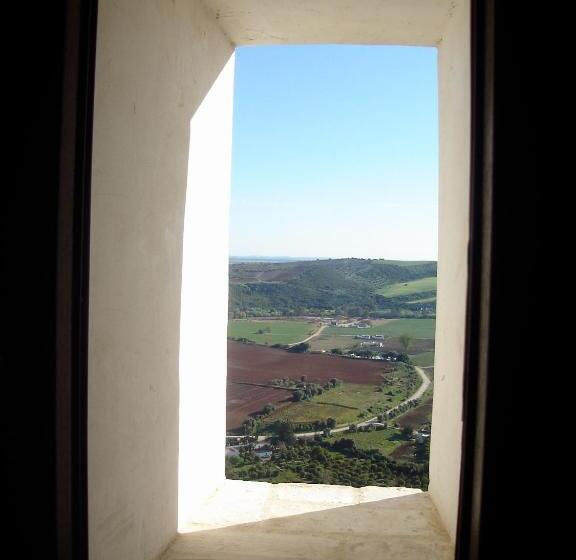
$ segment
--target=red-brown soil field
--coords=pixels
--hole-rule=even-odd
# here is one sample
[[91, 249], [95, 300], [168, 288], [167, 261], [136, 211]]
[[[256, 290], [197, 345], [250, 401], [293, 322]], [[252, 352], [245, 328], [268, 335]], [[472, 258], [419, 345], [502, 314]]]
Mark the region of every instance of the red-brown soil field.
[[289, 404], [290, 393], [285, 390], [247, 385], [241, 383], [269, 383], [272, 379], [288, 377], [298, 379], [304, 374], [309, 382], [324, 383], [335, 377], [349, 383], [378, 385], [383, 377], [381, 376], [394, 367], [389, 364], [377, 361], [351, 359], [325, 354], [304, 354], [290, 353], [283, 350], [229, 341], [228, 346], [227, 422], [227, 429], [238, 427], [249, 414], [256, 412], [269, 402], [277, 406], [284, 406]]
[[421, 404], [402, 415], [398, 419], [398, 423], [402, 426], [411, 426], [415, 428], [418, 428], [427, 423], [431, 422], [432, 408], [432, 398], [428, 398]]
[[249, 415], [262, 409], [266, 404], [270, 403], [278, 407], [285, 406], [291, 402], [292, 391], [228, 382], [227, 387], [226, 414], [226, 423], [227, 429], [238, 428]]
[[284, 350], [255, 345], [228, 341], [228, 380], [258, 383], [266, 383], [275, 378], [290, 377], [294, 379], [306, 374], [308, 382], [324, 383], [330, 379], [336, 377], [346, 382], [362, 384], [379, 384], [384, 373], [391, 370], [392, 366], [382, 361], [353, 359], [340, 357], [327, 354], [301, 353], [290, 353]]

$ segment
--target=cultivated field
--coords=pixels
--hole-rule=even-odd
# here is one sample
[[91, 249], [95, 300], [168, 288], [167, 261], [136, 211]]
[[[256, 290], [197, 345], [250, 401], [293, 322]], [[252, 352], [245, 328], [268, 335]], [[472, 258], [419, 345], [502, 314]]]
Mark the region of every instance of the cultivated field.
[[[326, 335], [322, 334], [314, 338], [309, 341], [312, 351], [329, 351], [335, 348], [339, 348], [342, 350], [350, 350], [360, 346], [361, 340], [357, 339], [353, 336], [344, 334], [339, 336], [333, 335]], [[409, 354], [417, 354], [426, 353], [434, 350], [434, 339], [411, 339], [409, 347]], [[398, 338], [385, 338], [387, 339], [375, 341], [378, 346], [370, 347], [366, 347], [375, 350], [389, 352], [387, 351], [404, 352], [404, 347]], [[382, 347], [379, 346], [382, 342]]]
[[414, 428], [419, 428], [431, 422], [432, 412], [432, 397], [429, 397], [420, 405], [408, 411], [404, 414], [398, 417], [398, 423], [402, 426], [410, 426]]
[[[318, 396], [314, 397], [308, 401], [303, 401], [292, 404], [288, 407], [277, 410], [265, 419], [265, 423], [270, 423], [282, 419], [290, 420], [295, 424], [303, 424], [330, 417], [336, 420], [337, 425], [359, 422], [364, 416], [372, 416], [377, 413], [367, 412], [370, 407], [392, 408], [404, 400], [408, 395], [398, 387], [387, 387], [385, 392], [378, 392], [375, 385], [364, 385], [349, 383], [345, 383], [340, 386], [329, 390]], [[389, 396], [388, 392], [394, 393]]]
[[437, 297], [428, 297], [424, 298], [419, 298], [405, 302], [408, 304], [423, 304], [436, 302]]
[[431, 277], [421, 278], [416, 280], [387, 285], [376, 292], [386, 297], [395, 297], [413, 294], [431, 292], [436, 291], [437, 287], [437, 277]]
[[266, 404], [270, 403], [278, 408], [290, 404], [291, 400], [292, 392], [290, 391], [245, 384], [228, 382], [227, 387], [226, 412], [226, 424], [227, 430], [239, 427], [248, 416], [262, 409]]
[[398, 337], [405, 334], [415, 338], [429, 338], [433, 339], [435, 335], [435, 319], [385, 319], [381, 320], [372, 320], [372, 326], [368, 328], [344, 327], [330, 327], [325, 330], [323, 334], [330, 335], [343, 336], [366, 335], [383, 335], [386, 337]]
[[401, 434], [400, 429], [394, 428], [389, 428], [382, 430], [375, 430], [367, 432], [361, 432], [351, 433], [347, 432], [329, 437], [328, 442], [334, 442], [343, 439], [349, 439], [353, 440], [357, 448], [364, 449], [377, 449], [385, 455], [388, 455], [405, 442], [405, 438]]
[[312, 351], [329, 351], [334, 348], [339, 348], [343, 350], [349, 350], [359, 345], [361, 341], [355, 337], [359, 335], [383, 335], [386, 339], [377, 341], [384, 346], [378, 347], [385, 351], [405, 352], [404, 347], [398, 338], [403, 335], [407, 335], [412, 338], [408, 350], [410, 354], [418, 354], [434, 350], [435, 324], [435, 319], [382, 319], [372, 321], [372, 326], [368, 328], [328, 327], [317, 337], [313, 338], [310, 342]]
[[424, 367], [434, 366], [434, 350], [429, 352], [425, 352], [413, 355], [410, 355], [411, 363], [417, 366]]
[[[227, 429], [236, 429], [250, 415], [259, 411], [268, 403], [275, 405], [277, 409], [263, 419], [265, 425], [280, 419], [287, 419], [297, 424], [304, 424], [332, 417], [339, 425], [357, 422], [394, 407], [405, 400], [413, 391], [406, 376], [392, 363], [353, 359], [324, 354], [293, 354], [279, 349], [228, 341], [228, 372]], [[298, 381], [301, 376], [306, 376], [306, 382], [324, 384], [333, 378], [341, 379], [343, 383], [307, 400], [291, 403], [292, 391], [283, 388], [263, 387], [273, 380], [288, 377]], [[385, 379], [387, 384], [382, 392], [377, 389]]]
[[318, 323], [311, 321], [285, 320], [256, 320], [234, 319], [228, 321], [228, 337], [237, 338], [245, 338], [259, 344], [267, 345], [280, 344], [292, 344], [300, 341], [306, 338], [315, 332], [319, 327]]
[[378, 385], [382, 379], [382, 375], [394, 368], [390, 364], [375, 361], [357, 360], [322, 354], [293, 354], [282, 350], [230, 341], [228, 341], [228, 381], [245, 381], [259, 383], [266, 383], [275, 378], [290, 377], [294, 379], [306, 374], [308, 382], [325, 383], [335, 377], [340, 379], [347, 383], [367, 384]]

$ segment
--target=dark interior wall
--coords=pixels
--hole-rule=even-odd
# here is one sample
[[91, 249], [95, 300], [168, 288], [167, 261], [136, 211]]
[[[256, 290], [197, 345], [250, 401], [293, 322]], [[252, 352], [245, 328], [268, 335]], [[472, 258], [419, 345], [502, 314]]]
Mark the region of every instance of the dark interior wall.
[[[545, 492], [541, 484], [549, 478], [544, 473], [548, 457], [540, 429], [546, 422], [537, 407], [551, 395], [538, 384], [551, 373], [546, 357], [552, 347], [546, 340], [554, 327], [550, 321], [548, 297], [540, 290], [550, 282], [549, 273], [557, 266], [543, 240], [551, 219], [544, 198], [550, 200], [555, 190], [545, 173], [545, 146], [550, 139], [542, 135], [545, 103], [539, 96], [549, 63], [543, 50], [522, 39], [527, 30], [541, 25], [535, 9], [492, 0], [478, 0], [473, 3], [473, 111], [472, 230], [470, 252], [471, 275], [468, 325], [467, 390], [465, 397], [465, 437], [458, 548], [459, 558], [517, 558], [532, 554], [538, 538], [545, 536], [546, 517], [538, 507], [538, 497]], [[534, 521], [541, 526], [533, 532]]]
[[13, 32], [4, 46], [3, 79], [8, 96], [3, 113], [5, 156], [1, 209], [2, 283], [2, 329], [0, 361], [3, 384], [3, 462], [6, 472], [3, 482], [9, 491], [4, 506], [11, 526], [6, 535], [25, 558], [83, 558], [85, 545], [85, 523], [83, 442], [84, 422], [82, 388], [84, 290], [82, 266], [86, 209], [81, 193], [87, 194], [89, 155], [92, 58], [91, 47], [94, 38], [96, 1], [58, 1], [33, 4], [15, 3], [3, 9], [4, 30]]
[[[22, 35], [12, 38], [8, 52], [19, 56], [10, 59], [3, 73], [12, 85], [8, 119], [13, 126], [9, 127], [7, 169], [11, 178], [4, 177], [2, 192], [3, 332], [1, 361], [2, 377], [7, 386], [2, 398], [8, 415], [3, 427], [6, 431], [3, 441], [8, 485], [11, 491], [8, 506], [12, 528], [10, 536], [27, 545], [30, 556], [56, 558], [55, 523], [55, 437], [54, 415], [55, 365], [55, 307], [57, 236], [57, 219], [61, 108], [65, 7], [62, 1], [38, 6], [36, 13], [12, 8], [4, 21], [11, 22]], [[35, 519], [43, 521], [35, 526], [35, 539], [30, 539], [28, 525], [32, 511]], [[45, 27], [45, 22], [51, 22], [50, 30]]]

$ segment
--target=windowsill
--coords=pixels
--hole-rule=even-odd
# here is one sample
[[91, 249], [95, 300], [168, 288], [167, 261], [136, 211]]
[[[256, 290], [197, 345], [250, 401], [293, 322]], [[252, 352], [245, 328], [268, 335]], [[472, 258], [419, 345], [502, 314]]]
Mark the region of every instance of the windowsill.
[[181, 533], [166, 553], [162, 560], [196, 560], [202, 558], [225, 559], [272, 558], [276, 560], [299, 558], [311, 558], [315, 560], [376, 558], [448, 560], [453, 557], [453, 548], [428, 495], [416, 489], [370, 487], [356, 488], [344, 486], [293, 484], [275, 484], [227, 480], [223, 487], [198, 506], [196, 515], [181, 529]]

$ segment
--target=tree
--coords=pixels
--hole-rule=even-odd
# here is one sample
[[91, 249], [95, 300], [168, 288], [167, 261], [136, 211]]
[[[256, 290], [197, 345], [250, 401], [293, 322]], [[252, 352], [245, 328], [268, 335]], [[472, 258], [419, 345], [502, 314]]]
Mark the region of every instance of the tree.
[[269, 403], [263, 407], [262, 412], [265, 415], [271, 414], [276, 408], [273, 404]]
[[342, 438], [334, 442], [333, 446], [332, 446], [334, 450], [342, 451], [347, 450], [354, 450], [356, 446], [354, 440], [346, 438]]
[[331, 429], [336, 427], [336, 421], [335, 419], [330, 417], [326, 421], [326, 426]]
[[294, 402], [298, 402], [305, 399], [306, 395], [306, 393], [305, 392], [301, 390], [296, 390], [298, 391], [294, 391], [293, 394], [292, 398]]
[[413, 427], [409, 425], [405, 425], [402, 429], [402, 435], [407, 439], [411, 437], [413, 433]]
[[311, 452], [310, 453], [310, 457], [316, 461], [323, 462], [321, 463], [325, 463], [328, 461], [329, 457], [328, 453], [326, 450], [319, 446], [314, 446]]
[[296, 344], [288, 349], [289, 352], [296, 353], [304, 353], [308, 351], [310, 347], [311, 346], [307, 343], [303, 342], [302, 343]]
[[282, 420], [276, 424], [276, 436], [279, 442], [283, 442], [288, 445], [294, 443], [295, 439], [293, 426], [292, 423], [286, 420]]
[[399, 338], [400, 343], [404, 349], [405, 353], [407, 353], [412, 341], [412, 337], [410, 335], [406, 334], [402, 334]]

